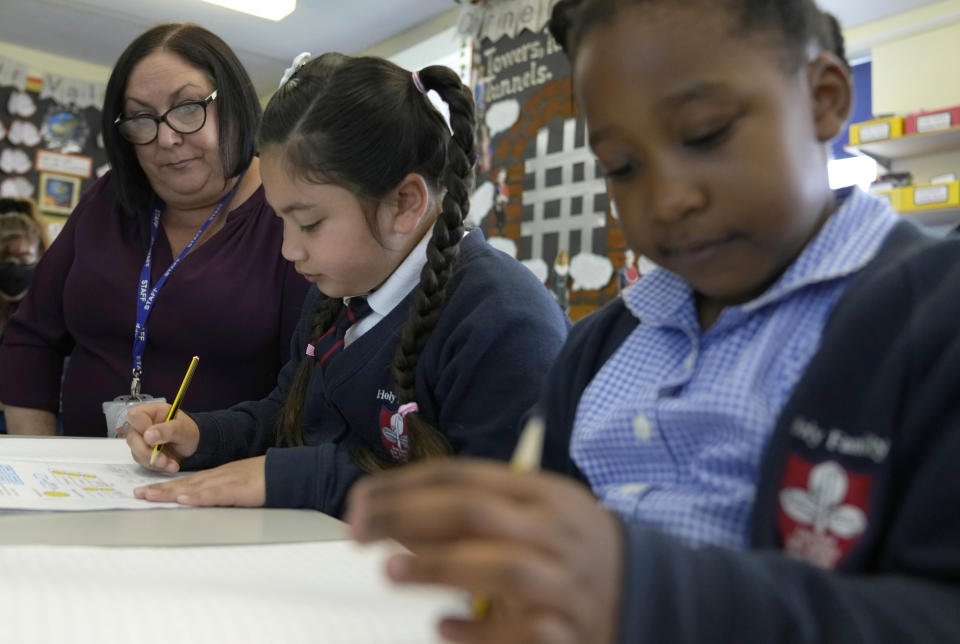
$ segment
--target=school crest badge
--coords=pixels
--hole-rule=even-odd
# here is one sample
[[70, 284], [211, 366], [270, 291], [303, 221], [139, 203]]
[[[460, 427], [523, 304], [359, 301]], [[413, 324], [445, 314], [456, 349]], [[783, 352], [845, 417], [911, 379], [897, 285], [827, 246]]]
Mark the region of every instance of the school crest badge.
[[778, 524], [785, 551], [792, 556], [807, 560], [825, 569], [833, 569], [859, 540], [868, 525], [866, 512], [872, 477], [850, 473], [836, 462], [811, 463], [790, 454], [779, 494]]
[[380, 422], [381, 441], [391, 457], [398, 462], [405, 462], [409, 459], [408, 438], [404, 418], [397, 412], [392, 412], [384, 407], [381, 407], [379, 423]]

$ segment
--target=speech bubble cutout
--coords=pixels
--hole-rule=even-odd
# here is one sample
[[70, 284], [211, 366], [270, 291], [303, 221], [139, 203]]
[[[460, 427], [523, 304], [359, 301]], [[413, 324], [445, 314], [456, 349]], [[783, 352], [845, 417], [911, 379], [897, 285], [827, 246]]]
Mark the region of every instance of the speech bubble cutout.
[[531, 258], [533, 259], [522, 260], [521, 263], [529, 269], [537, 278], [542, 283], [546, 283], [549, 273], [549, 269], [545, 261], [539, 258]]
[[470, 209], [467, 218], [467, 223], [474, 226], [479, 226], [483, 220], [489, 213], [493, 205], [494, 191], [493, 183], [488, 181], [476, 188], [470, 198]]
[[492, 236], [488, 240], [489, 244], [496, 249], [514, 258], [517, 256], [517, 250], [515, 242], [512, 239]]
[[614, 271], [612, 263], [607, 257], [589, 253], [580, 253], [572, 258], [570, 262], [570, 274], [573, 279], [573, 290], [596, 290], [604, 288], [610, 281]]
[[486, 112], [485, 121], [489, 131], [489, 136], [492, 138], [501, 132], [505, 131], [514, 125], [519, 117], [520, 113], [520, 103], [515, 99], [507, 99], [493, 104], [489, 106]]

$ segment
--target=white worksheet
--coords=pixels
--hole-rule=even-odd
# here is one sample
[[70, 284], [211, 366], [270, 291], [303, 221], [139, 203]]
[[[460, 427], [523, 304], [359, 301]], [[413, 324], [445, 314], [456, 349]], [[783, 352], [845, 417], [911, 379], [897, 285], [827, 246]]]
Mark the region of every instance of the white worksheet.
[[155, 503], [134, 498], [133, 488], [170, 479], [178, 476], [154, 472], [132, 463], [73, 463], [51, 460], [4, 459], [0, 456], [0, 509], [8, 510], [73, 511], [120, 509], [144, 509], [164, 507], [180, 507], [174, 503]]

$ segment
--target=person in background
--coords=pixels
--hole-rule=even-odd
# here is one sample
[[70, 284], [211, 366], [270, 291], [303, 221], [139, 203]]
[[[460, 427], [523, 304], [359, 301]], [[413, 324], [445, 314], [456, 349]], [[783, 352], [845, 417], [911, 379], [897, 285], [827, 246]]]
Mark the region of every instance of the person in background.
[[555, 257], [550, 276], [550, 290], [562, 310], [567, 314], [570, 308], [570, 262], [568, 250], [560, 250]]
[[48, 246], [46, 232], [36, 213], [33, 201], [26, 199], [0, 198], [0, 339], [7, 322], [24, 296], [32, 281], [37, 262]]
[[507, 183], [507, 172], [505, 168], [499, 168], [495, 174], [494, 189], [494, 195], [492, 208], [493, 222], [497, 236], [503, 236], [506, 223], [506, 207], [509, 202], [509, 187]]
[[[103, 436], [107, 432], [101, 404], [122, 395], [174, 396], [191, 356], [200, 355], [201, 364], [185, 403], [198, 410], [219, 409], [244, 400], [258, 399], [270, 391], [282, 365], [308, 284], [281, 255], [282, 226], [264, 199], [254, 144], [262, 111], [251, 80], [230, 48], [218, 36], [194, 24], [163, 24], [138, 36], [119, 57], [106, 88], [101, 129], [111, 170], [87, 190], [54, 243], [37, 266], [33, 284], [8, 324], [0, 352], [0, 401], [5, 402], [10, 433], [54, 434], [62, 399], [62, 426], [65, 435]], [[71, 360], [61, 385], [61, 374], [66, 356]]]
[[641, 278], [641, 274], [637, 265], [635, 253], [629, 247], [624, 254], [624, 264], [617, 272], [617, 283], [618, 293], [635, 283]]
[[[46, 246], [43, 227], [35, 216], [32, 202], [28, 200], [15, 200], [3, 198], [0, 202], [0, 340], [7, 322], [25, 295], [32, 281], [37, 262]], [[6, 422], [2, 403], [0, 403], [0, 433], [6, 433]]]
[[26, 216], [34, 221], [39, 232], [39, 252], [41, 256], [50, 245], [50, 238], [44, 221], [33, 199], [26, 198], [0, 197], [0, 215], [5, 214], [13, 214], [18, 213]]
[[[302, 65], [298, 64], [267, 106], [260, 137], [261, 165], [267, 198], [285, 224], [283, 252], [312, 283], [289, 360], [269, 398], [222, 411], [179, 415], [164, 423], [170, 406], [158, 403], [131, 410], [127, 440], [136, 461], [150, 468], [153, 445], [165, 445], [152, 467], [163, 470], [214, 468], [135, 492], [144, 499], [198, 505], [232, 505], [313, 508], [339, 517], [348, 490], [363, 473], [451, 454], [506, 460], [514, 447], [520, 418], [537, 397], [544, 376], [565, 339], [569, 323], [530, 270], [486, 243], [480, 230], [464, 228], [476, 156], [474, 99], [453, 70], [436, 65], [411, 73], [383, 59], [327, 54]], [[566, 445], [558, 442], [548, 447], [544, 460], [557, 467], [566, 461]], [[450, 108], [449, 126], [426, 96], [433, 89]]]
[[496, 464], [471, 462], [425, 464], [363, 480], [352, 491], [347, 519], [358, 541], [394, 538], [414, 551], [390, 559], [387, 570], [394, 582], [447, 584], [494, 598], [486, 620], [445, 619], [440, 634], [455, 642], [628, 643], [943, 643], [960, 641], [960, 431], [960, 239], [934, 240], [892, 211], [888, 203], [855, 189], [829, 190], [826, 148], [848, 118], [853, 90], [838, 25], [810, 0], [587, 0], [557, 3], [552, 31], [571, 54], [574, 87], [630, 248], [660, 265], [616, 300], [575, 327], [547, 380], [540, 407], [549, 433], [570, 437], [570, 456], [591, 487], [554, 475], [518, 474]]
[[[49, 245], [45, 229], [32, 200], [19, 198], [0, 198], [0, 341], [8, 321], [25, 295], [32, 281], [38, 259]], [[0, 433], [6, 433], [6, 422], [2, 403], [0, 403]]]

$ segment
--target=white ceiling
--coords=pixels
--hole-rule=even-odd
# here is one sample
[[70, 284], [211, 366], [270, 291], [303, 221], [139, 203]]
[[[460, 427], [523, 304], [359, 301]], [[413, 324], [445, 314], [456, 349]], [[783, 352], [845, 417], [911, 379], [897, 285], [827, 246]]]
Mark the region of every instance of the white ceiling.
[[456, 7], [454, 0], [298, 0], [295, 12], [279, 22], [260, 19], [197, 0], [0, 0], [0, 41], [110, 67], [130, 41], [152, 25], [164, 22], [194, 22], [214, 31], [232, 47], [251, 75], [260, 95], [275, 89], [283, 70], [300, 51], [357, 53]]
[[[32, 48], [109, 67], [133, 38], [153, 24], [174, 21], [194, 22], [211, 29], [231, 45], [249, 71], [261, 96], [274, 88], [283, 70], [298, 52], [338, 51], [349, 54], [357, 53], [455, 7], [454, 0], [299, 0], [296, 11], [280, 22], [262, 20], [197, 0], [0, 0], [0, 41]], [[820, 5], [836, 14], [846, 28], [893, 15], [935, 1], [925, 0], [820, 0]]]

